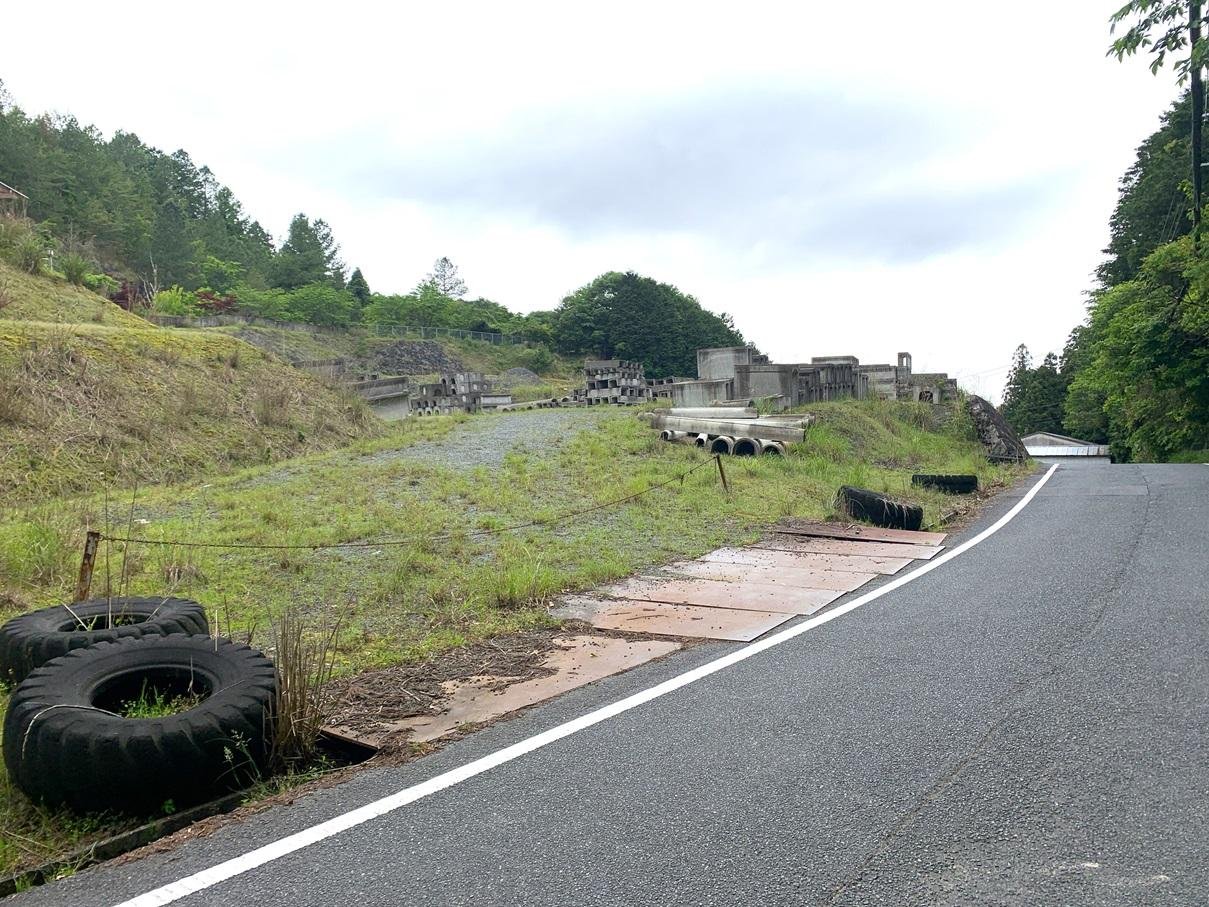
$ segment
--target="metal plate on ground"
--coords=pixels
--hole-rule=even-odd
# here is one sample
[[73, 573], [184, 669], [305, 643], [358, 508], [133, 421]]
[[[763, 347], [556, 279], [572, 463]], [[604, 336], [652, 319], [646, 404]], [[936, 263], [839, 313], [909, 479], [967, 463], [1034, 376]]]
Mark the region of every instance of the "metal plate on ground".
[[792, 566], [819, 571], [841, 571], [890, 575], [896, 573], [911, 562], [911, 558], [894, 558], [815, 554], [806, 552], [788, 551], [774, 547], [765, 548], [762, 542], [744, 549], [720, 549], [704, 556], [705, 560], [719, 560], [742, 563], [763, 563], [753, 559], [745, 559], [733, 553], [737, 551], [779, 555], [785, 558], [794, 558]]
[[442, 713], [405, 719], [375, 733], [379, 738], [400, 731], [407, 731], [409, 742], [422, 742], [437, 739], [467, 724], [478, 724], [544, 701], [568, 691], [665, 655], [680, 648], [680, 644], [670, 640], [634, 640], [597, 636], [575, 636], [554, 640], [558, 646], [544, 660], [543, 667], [553, 670], [552, 674], [499, 688], [501, 678], [482, 676], [468, 681], [445, 684], [450, 696]]
[[673, 563], [664, 569], [671, 573], [709, 579], [739, 581], [745, 580], [757, 583], [833, 590], [841, 592], [853, 591], [873, 579], [876, 574], [867, 574], [843, 571], [823, 571], [794, 566], [779, 567], [761, 566], [703, 560]]
[[760, 543], [763, 547], [774, 547], [779, 550], [832, 554], [922, 559], [929, 559], [943, 550], [943, 546], [915, 545], [904, 543], [893, 543], [829, 539], [805, 536], [773, 529], [777, 535]]
[[882, 542], [934, 545], [943, 543], [947, 535], [942, 533], [888, 529], [857, 524], [834, 524], [816, 523], [803, 520], [789, 519], [779, 526], [776, 531], [824, 538], [877, 541]]
[[599, 628], [664, 635], [744, 641], [751, 641], [792, 618], [793, 614], [763, 611], [590, 598], [586, 596], [573, 596], [565, 599], [553, 612], [556, 616], [580, 618]]
[[619, 598], [666, 603], [809, 615], [843, 595], [841, 591], [759, 583], [748, 580], [732, 581], [712, 579], [664, 579], [634, 578], [604, 589], [604, 594]]

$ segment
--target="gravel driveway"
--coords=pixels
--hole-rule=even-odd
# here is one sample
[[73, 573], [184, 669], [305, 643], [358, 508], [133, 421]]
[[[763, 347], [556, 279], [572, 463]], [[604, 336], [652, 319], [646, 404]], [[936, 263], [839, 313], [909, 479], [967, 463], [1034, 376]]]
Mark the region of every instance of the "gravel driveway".
[[423, 442], [400, 450], [384, 451], [370, 458], [373, 463], [399, 460], [423, 461], [451, 469], [470, 469], [481, 466], [499, 467], [509, 452], [537, 452], [559, 444], [560, 440], [599, 423], [602, 419], [617, 412], [614, 406], [550, 409], [539, 409], [477, 416], [459, 425], [447, 436], [437, 441]]

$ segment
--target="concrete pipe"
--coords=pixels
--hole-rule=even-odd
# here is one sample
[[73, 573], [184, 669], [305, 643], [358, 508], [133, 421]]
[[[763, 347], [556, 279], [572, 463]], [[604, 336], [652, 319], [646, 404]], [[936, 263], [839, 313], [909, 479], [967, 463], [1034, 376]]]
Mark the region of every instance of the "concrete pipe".
[[754, 408], [722, 407], [674, 407], [667, 411], [668, 415], [676, 417], [689, 418], [718, 419], [755, 419], [759, 415]]
[[780, 456], [786, 455], [786, 446], [783, 442], [760, 440], [761, 455]]
[[736, 456], [754, 456], [760, 453], [760, 442], [754, 439], [745, 437], [741, 437], [734, 440], [732, 453]]
[[730, 454], [734, 451], [735, 439], [727, 436], [717, 436], [710, 442], [709, 452], [713, 454]]
[[709, 435], [702, 433], [696, 435], [694, 442], [695, 446], [699, 448], [707, 448], [709, 445]]
[[665, 429], [660, 431], [660, 440], [664, 441], [668, 441], [672, 440], [673, 431]]

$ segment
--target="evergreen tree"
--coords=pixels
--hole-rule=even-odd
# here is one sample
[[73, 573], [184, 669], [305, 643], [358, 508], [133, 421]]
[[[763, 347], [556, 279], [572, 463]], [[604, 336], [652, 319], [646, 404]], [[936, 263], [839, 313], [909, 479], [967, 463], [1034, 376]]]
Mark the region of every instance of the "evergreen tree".
[[356, 268], [353, 272], [348, 282], [348, 289], [358, 301], [358, 305], [363, 307], [369, 303], [371, 294], [370, 288], [360, 268]]
[[343, 264], [338, 257], [339, 249], [327, 224], [321, 219], [311, 222], [305, 214], [299, 213], [292, 219], [286, 239], [276, 257], [273, 269], [274, 283], [289, 290], [314, 283], [326, 283], [336, 288], [344, 288]]

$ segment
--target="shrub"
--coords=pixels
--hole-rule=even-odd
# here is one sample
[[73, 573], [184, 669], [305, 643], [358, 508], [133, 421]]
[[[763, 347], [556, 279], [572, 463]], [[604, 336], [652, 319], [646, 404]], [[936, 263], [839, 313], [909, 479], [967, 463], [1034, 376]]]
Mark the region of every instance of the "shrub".
[[121, 286], [117, 280], [105, 274], [98, 274], [90, 273], [84, 277], [83, 284], [86, 288], [106, 297], [112, 297]]
[[91, 272], [91, 267], [89, 261], [79, 253], [69, 253], [60, 258], [59, 265], [66, 279], [71, 283], [78, 286], [83, 286]]
[[44, 242], [35, 234], [31, 233], [20, 239], [13, 249], [11, 255], [11, 262], [22, 270], [34, 275], [43, 273], [47, 251]]
[[195, 295], [175, 285], [157, 292], [152, 302], [153, 309], [157, 312], [165, 315], [190, 316], [198, 314], [199, 310]]

